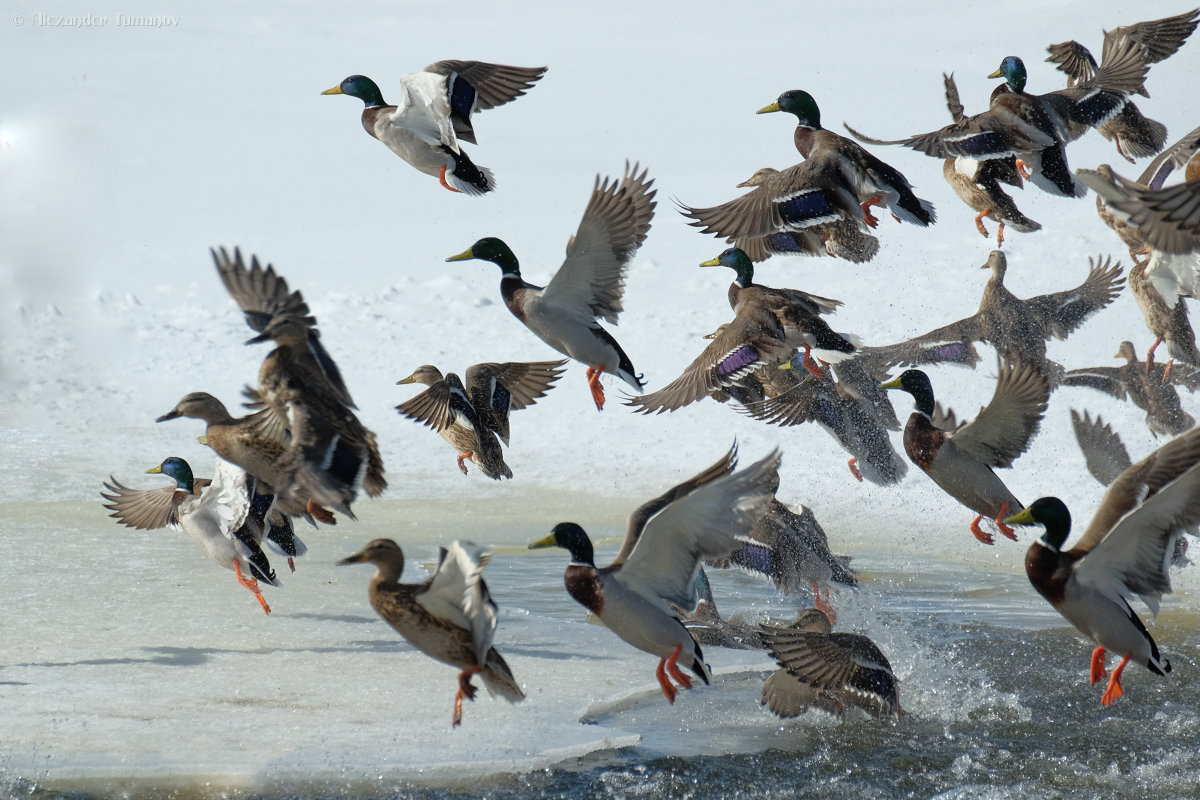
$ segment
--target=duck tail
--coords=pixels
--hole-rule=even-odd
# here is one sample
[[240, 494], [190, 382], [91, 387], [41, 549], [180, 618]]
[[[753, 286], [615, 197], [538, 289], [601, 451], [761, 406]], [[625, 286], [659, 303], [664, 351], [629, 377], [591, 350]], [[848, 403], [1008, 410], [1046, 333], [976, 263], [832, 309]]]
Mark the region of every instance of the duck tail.
[[901, 220], [926, 227], [936, 222], [937, 216], [933, 204], [928, 201], [919, 198], [912, 192], [905, 187], [901, 187], [899, 200], [892, 209]]
[[492, 171], [488, 168], [475, 165], [465, 152], [454, 153], [443, 145], [443, 149], [454, 162], [453, 170], [446, 170], [446, 182], [455, 189], [469, 196], [480, 196], [495, 190], [495, 181]]
[[706, 685], [711, 685], [712, 671], [703, 660], [703, 653], [700, 645], [693, 637], [694, 649], [693, 659], [690, 668]]
[[524, 699], [525, 695], [516, 681], [503, 657], [494, 648], [489, 651], [486, 662], [480, 674], [483, 681], [491, 696], [499, 695], [511, 703], [515, 703]]

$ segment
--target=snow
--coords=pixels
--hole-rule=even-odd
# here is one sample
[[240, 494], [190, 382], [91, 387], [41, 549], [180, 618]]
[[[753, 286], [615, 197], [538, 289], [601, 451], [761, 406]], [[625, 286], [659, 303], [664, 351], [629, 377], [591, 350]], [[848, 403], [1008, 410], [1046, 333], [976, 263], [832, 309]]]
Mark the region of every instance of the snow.
[[[777, 2], [660, 4], [617, 2], [577, 10], [564, 3], [291, 5], [272, 0], [252, 7], [221, 1], [184, 8], [170, 25], [53, 25], [30, 10], [0, 22], [0, 288], [0, 406], [5, 633], [0, 642], [0, 771], [31, 779], [178, 777], [234, 786], [307, 775], [350, 783], [379, 775], [443, 782], [542, 768], [581, 754], [667, 738], [665, 731], [774, 728], [755, 700], [766, 656], [715, 650], [709, 659], [741, 704], [712, 687], [684, 693], [672, 709], [655, 693], [652, 660], [587, 622], [560, 586], [565, 553], [523, 550], [562, 518], [579, 520], [611, 555], [633, 507], [716, 460], [736, 437], [746, 463], [782, 446], [782, 500], [812, 505], [836, 548], [879, 575], [879, 583], [841, 598], [848, 627], [888, 638], [913, 711], [962, 714], [950, 701], [922, 701], [920, 686], [938, 679], [932, 656], [893, 638], [879, 617], [889, 590], [911, 591], [931, 559], [952, 565], [951, 589], [934, 591], [936, 613], [965, 581], [1005, 585], [997, 604], [1017, 626], [1062, 626], [1024, 582], [1021, 545], [976, 546], [964, 529], [970, 517], [914, 468], [899, 488], [855, 483], [840, 449], [817, 427], [770, 428], [708, 401], [666, 416], [636, 416], [619, 404], [625, 385], [608, 379], [609, 407], [596, 413], [576, 364], [538, 405], [513, 416], [510, 483], [460, 475], [443, 440], [392, 410], [413, 391], [394, 382], [425, 362], [458, 372], [473, 362], [555, 358], [502, 307], [494, 265], [443, 261], [486, 234], [506, 239], [531, 282], [543, 284], [558, 266], [597, 175], [619, 175], [628, 159], [648, 167], [659, 195], [653, 230], [631, 267], [618, 337], [653, 391], [673, 379], [727, 316], [728, 273], [696, 268], [725, 245], [690, 228], [673, 206], [723, 203], [757, 167], [796, 164], [792, 116], [753, 114], [787, 88], [810, 90], [832, 130], [844, 120], [871, 135], [896, 138], [946, 124], [941, 72], [953, 70], [969, 113], [981, 110], [994, 83], [984, 77], [1010, 52], [1025, 56], [1033, 91], [1063, 85], [1041, 48], [1072, 37], [1098, 49], [1102, 29], [1133, 22], [1126, 4], [1045, 2], [1001, 16], [993, 5], [934, 2], [869, 10]], [[302, 533], [311, 549], [280, 590], [268, 590], [271, 616], [181, 537], [119, 529], [100, 507], [98, 492], [109, 474], [139, 486], [159, 485], [142, 471], [172, 454], [187, 458], [202, 476], [212, 464], [197, 421], [152, 422], [189, 391], [209, 391], [233, 406], [264, 355], [217, 279], [207, 249], [234, 245], [271, 263], [306, 297], [368, 425], [378, 434], [391, 485], [383, 500], [357, 502], [359, 521]], [[874, 148], [938, 207], [939, 223], [928, 230], [883, 219], [880, 256], [864, 266], [831, 259], [776, 259], [759, 267], [759, 280], [844, 300], [834, 325], [876, 345], [900, 340], [974, 313], [990, 248], [940, 174], [940, 162], [901, 148]], [[457, 731], [448, 726], [454, 674], [404, 644], [366, 605], [367, 569], [332, 566], [377, 535], [398, 539], [415, 565], [432, 560], [437, 544], [464, 537], [496, 549], [486, 575], [502, 614], [496, 643], [531, 696], [518, 707], [480, 695]], [[401, 161], [361, 131], [358, 100], [319, 94], [351, 73], [369, 74], [394, 96], [399, 75], [446, 57], [550, 67], [525, 98], [479, 116], [473, 159], [495, 171], [499, 190], [484, 199], [454, 195]], [[1015, 199], [1045, 230], [1007, 238], [1008, 286], [1020, 297], [1076, 286], [1093, 256], [1128, 257], [1091, 205], [1025, 189]], [[1102, 492], [1085, 472], [1070, 429], [1068, 408], [1086, 408], [1112, 422], [1136, 460], [1156, 446], [1136, 408], [1080, 388], [1057, 390], [1038, 438], [1005, 479], [1020, 498], [1056, 493], [1084, 518]], [[1109, 364], [1120, 340], [1150, 341], [1128, 293], [1048, 354], [1071, 367]], [[1178, 136], [1196, 125], [1186, 88], [1200, 57], [1195, 42], [1152, 70], [1143, 110]], [[991, 397], [995, 371], [988, 350], [978, 370], [931, 369], [938, 399], [968, 415]], [[788, 616], [792, 604], [746, 578], [719, 575], [728, 606]], [[1109, 143], [1093, 133], [1068, 150], [1074, 168], [1106, 162], [1133, 176]], [[1181, 573], [1171, 605], [1195, 602], [1195, 576]], [[96, 14], [86, 3], [62, 2], [45, 15]], [[1184, 10], [1153, 3], [1134, 16], [1163, 16]], [[701, 734], [671, 745], [702, 753]], [[1174, 633], [1195, 644], [1195, 621]], [[931, 611], [915, 604], [906, 625]]]

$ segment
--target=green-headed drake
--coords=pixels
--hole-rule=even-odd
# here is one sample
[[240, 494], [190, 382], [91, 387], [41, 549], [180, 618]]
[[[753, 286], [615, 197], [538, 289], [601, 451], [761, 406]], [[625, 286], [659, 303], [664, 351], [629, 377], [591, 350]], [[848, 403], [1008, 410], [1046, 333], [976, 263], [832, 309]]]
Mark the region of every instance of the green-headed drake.
[[362, 125], [367, 132], [421, 172], [436, 177], [445, 189], [470, 195], [481, 195], [495, 189], [494, 177], [489, 169], [475, 165], [461, 148], [459, 141], [477, 144], [470, 114], [505, 104], [524, 94], [546, 71], [545, 67], [525, 68], [474, 61], [444, 60], [430, 65], [420, 72], [401, 76], [402, 99], [398, 106], [386, 103], [377, 84], [365, 75], [351, 75], [322, 95], [343, 94], [363, 100]]
[[463, 475], [468, 474], [464, 461], [470, 458], [487, 477], [497, 480], [512, 477], [512, 471], [505, 462], [500, 443], [509, 444], [509, 413], [532, 405], [547, 392], [562, 374], [565, 360], [542, 362], [477, 363], [467, 368], [464, 381], [452, 372], [444, 374], [434, 365], [422, 365], [397, 384], [424, 384], [428, 389], [396, 407], [402, 415], [430, 426], [458, 451], [457, 464]]
[[755, 187], [749, 193], [717, 206], [705, 208], [680, 207], [681, 213], [695, 221], [688, 223], [708, 233], [724, 237], [746, 253], [754, 261], [762, 261], [774, 254], [790, 254], [840, 257], [855, 263], [868, 262], [878, 253], [879, 240], [869, 233], [855, 192], [833, 159], [812, 158], [782, 171], [767, 167], [758, 170], [738, 187]]
[[546, 287], [539, 287], [522, 280], [518, 259], [506, 243], [495, 237], [482, 238], [463, 252], [445, 259], [450, 262], [474, 259], [490, 261], [501, 268], [501, 293], [508, 310], [547, 345], [587, 366], [587, 380], [597, 409], [603, 410], [604, 390], [599, 377], [606, 372], [617, 375], [640, 393], [644, 381], [614, 337], [598, 324], [600, 318], [615, 325], [623, 308], [622, 299], [628, 265], [648, 234], [655, 206], [648, 172], [627, 164], [622, 180], [597, 179], [577, 232], [568, 242], [566, 259]]
[[960, 119], [936, 131], [898, 140], [875, 139], [850, 129], [857, 138], [872, 144], [900, 144], [940, 159], [955, 157], [983, 161], [1016, 157], [1027, 172], [1022, 174], [1044, 191], [1064, 197], [1083, 197], [1087, 188], [1073, 176], [1067, 161], [1066, 145], [1083, 135], [1090, 126], [1098, 125], [1118, 113], [1130, 94], [1142, 86], [1147, 68], [1143, 58], [1144, 48], [1131, 39], [1125, 39], [1108, 53], [1104, 63], [1094, 77], [1070, 88], [1041, 95], [1026, 93], [1027, 71], [1020, 57], [1007, 56], [989, 77], [1006, 79], [992, 94], [989, 107], [986, 111]]
[[100, 493], [107, 502], [104, 506], [121, 525], [141, 530], [168, 528], [183, 531], [215, 563], [234, 572], [239, 584], [252, 592], [265, 613], [270, 614], [271, 610], [259, 587], [259, 582], [278, 587], [276, 576], [261, 546], [265, 530], [262, 517], [253, 518], [252, 507], [255, 482], [245, 471], [222, 459], [217, 460], [213, 479], [196, 479], [187, 460], [170, 456], [159, 465], [145, 471], [150, 474], [163, 474], [175, 480], [175, 486], [141, 490], [128, 487], [111, 477], [104, 485], [108, 493]]
[[738, 546], [738, 536], [748, 531], [766, 508], [778, 482], [779, 451], [775, 451], [747, 468], [735, 472], [736, 453], [733, 449], [725, 458], [699, 475], [638, 508], [630, 517], [625, 544], [612, 566], [596, 568], [592, 543], [583, 528], [572, 522], [558, 523], [547, 537], [531, 544], [530, 548], [563, 547], [572, 555], [564, 577], [567, 592], [625, 642], [661, 658], [655, 675], [664, 694], [672, 704], [678, 692], [671, 678], [684, 688], [691, 688], [692, 680], [680, 670], [679, 665], [689, 668], [707, 684], [712, 672], [704, 662], [700, 646], [684, 626], [676, 609], [693, 610], [697, 604], [697, 576], [703, 559], [725, 556]]
[[1172, 669], [1127, 600], [1137, 594], [1156, 616], [1162, 595], [1171, 591], [1168, 563], [1182, 532], [1200, 522], [1200, 428], [1171, 441], [1121, 474], [1105, 494], [1086, 531], [1072, 549], [1063, 549], [1071, 529], [1071, 514], [1059, 498], [1045, 497], [1005, 520], [1010, 524], [1044, 524], [1043, 538], [1030, 546], [1024, 564], [1033, 587], [1079, 630], [1098, 643], [1091, 657], [1090, 679], [1093, 684], [1106, 675], [1106, 650], [1118, 654], [1123, 658], [1110, 677], [1101, 702], [1107, 706], [1122, 695], [1121, 674], [1131, 659], [1160, 676]]
[[[1144, 59], [1147, 64], [1156, 63], [1174, 54], [1194, 31], [1200, 16], [1200, 8], [1175, 16], [1123, 26], [1105, 32], [1103, 47], [1105, 53], [1127, 36], [1145, 47]], [[1100, 124], [1097, 128], [1103, 137], [1115, 143], [1119, 154], [1131, 163], [1137, 158], [1152, 156], [1164, 147], [1167, 131], [1163, 124], [1145, 117], [1133, 102], [1129, 100], [1116, 116]], [[1068, 88], [1090, 79], [1098, 72], [1099, 66], [1089, 50], [1076, 40], [1049, 45], [1046, 50], [1051, 54], [1044, 60], [1058, 65], [1058, 69], [1067, 74]], [[1137, 92], [1149, 96], [1143, 87]]]
[[878, 221], [870, 212], [870, 205], [883, 205], [899, 220], [923, 226], [931, 225], [937, 220], [933, 204], [916, 197], [910, 183], [901, 172], [870, 153], [857, 143], [822, 127], [819, 107], [811, 94], [802, 90], [790, 90], [781, 94], [776, 101], [758, 110], [758, 114], [784, 111], [798, 118], [794, 138], [796, 148], [806, 160], [815, 160], [822, 170], [831, 170], [840, 177], [840, 185], [852, 194], [860, 205], [864, 223], [874, 228]]
[[974, 420], [950, 433], [934, 425], [935, 401], [931, 382], [924, 371], [909, 369], [882, 386], [907, 392], [914, 398], [915, 408], [906, 425], [903, 437], [905, 450], [910, 459], [950, 496], [977, 513], [969, 528], [979, 542], [994, 544], [993, 536], [979, 527], [984, 515], [993, 520], [1002, 533], [1015, 540], [1016, 536], [1002, 521], [1007, 514], [1022, 505], [995, 472], [995, 468], [1009, 467], [1028, 447], [1039, 427], [1049, 399], [1050, 385], [1040, 370], [1012, 361], [1002, 364], [993, 398]]
[[437, 568], [431, 577], [418, 585], [399, 582], [406, 561], [401, 549], [392, 539], [375, 539], [359, 552], [340, 561], [339, 565], [370, 563], [377, 567], [368, 587], [369, 601], [376, 612], [411, 644], [426, 655], [460, 669], [452, 719], [453, 727], [461, 724], [463, 699], [473, 700], [477, 689], [471, 682], [472, 675], [479, 674], [491, 695], [500, 695], [511, 703], [520, 702], [525, 696], [504, 659], [492, 645], [498, 621], [498, 610], [482, 577], [482, 571], [491, 556], [485, 549], [470, 542], [454, 541], [446, 548], [439, 547]]

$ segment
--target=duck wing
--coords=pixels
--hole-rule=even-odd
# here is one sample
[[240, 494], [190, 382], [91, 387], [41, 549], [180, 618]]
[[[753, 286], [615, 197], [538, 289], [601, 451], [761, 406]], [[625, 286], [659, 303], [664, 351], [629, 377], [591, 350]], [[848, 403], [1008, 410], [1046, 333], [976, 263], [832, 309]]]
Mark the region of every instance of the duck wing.
[[1063, 340], [1089, 317], [1114, 301], [1124, 287], [1121, 264], [1112, 265], [1110, 257], [1094, 260], [1089, 257], [1089, 274], [1082, 284], [1072, 289], [1038, 296], [1025, 300], [1026, 305], [1045, 332]]
[[1015, 459], [1025, 451], [1039, 427], [1048, 403], [1050, 388], [1046, 377], [1034, 367], [1013, 361], [1000, 364], [996, 390], [991, 401], [973, 420], [949, 435], [954, 444], [976, 461], [994, 467], [1010, 467]]
[[597, 176], [593, 191], [576, 234], [568, 243], [566, 259], [538, 298], [539, 302], [551, 304], [577, 317], [581, 323], [590, 324], [598, 317], [615, 324], [622, 309], [622, 300], [628, 263], [646, 238], [655, 206], [653, 199], [655, 193], [644, 169], [639, 174], [637, 163], [630, 167], [627, 162], [624, 177], [619, 181]]
[[470, 632], [478, 663], [485, 663], [498, 622], [498, 610], [482, 577], [482, 571], [490, 559], [490, 554], [486, 549], [471, 542], [455, 540], [446, 548], [439, 548], [437, 569], [425, 589], [414, 595], [417, 602], [434, 617], [444, 620]]
[[141, 530], [159, 529], [179, 524], [178, 505], [189, 497], [183, 491], [176, 496], [177, 489], [173, 486], [159, 487], [151, 489], [134, 489], [124, 485], [111, 476], [104, 485], [107, 492], [100, 495], [109, 502], [103, 506], [113, 512], [110, 516], [125, 526]]
[[472, 144], [477, 143], [470, 117], [473, 112], [487, 110], [507, 103], [525, 94], [546, 72], [546, 67], [527, 68], [483, 62], [448, 59], [439, 61], [425, 67], [424, 72], [445, 76], [445, 93], [448, 99], [450, 115], [457, 138]]
[[696, 577], [703, 559], [724, 556], [737, 546], [739, 535], [744, 535], [765, 511], [779, 483], [778, 470], [781, 458], [779, 451], [773, 451], [762, 459], [741, 470], [717, 477], [678, 497], [648, 518], [641, 535], [625, 563], [610, 575], [625, 587], [656, 603], [666, 602], [689, 610], [696, 606]]
[[870, 639], [861, 635], [845, 633], [820, 633], [808, 631], [785, 630], [762, 627], [760, 631], [769, 652], [790, 675], [816, 687], [843, 694], [864, 704], [874, 713], [893, 715], [898, 713], [898, 682], [886, 657]]
[[1131, 459], [1118, 434], [1098, 416], [1093, 419], [1085, 410], [1081, 416], [1075, 409], [1070, 410], [1072, 425], [1079, 446], [1084, 456], [1088, 471], [1097, 481], [1106, 486], [1110, 485], [1126, 470], [1132, 465]]
[[484, 425], [497, 433], [505, 445], [509, 444], [508, 412], [520, 410], [534, 403], [545, 394], [564, 372], [565, 360], [536, 362], [485, 362], [468, 367], [465, 374], [465, 387], [472, 406], [477, 410]]

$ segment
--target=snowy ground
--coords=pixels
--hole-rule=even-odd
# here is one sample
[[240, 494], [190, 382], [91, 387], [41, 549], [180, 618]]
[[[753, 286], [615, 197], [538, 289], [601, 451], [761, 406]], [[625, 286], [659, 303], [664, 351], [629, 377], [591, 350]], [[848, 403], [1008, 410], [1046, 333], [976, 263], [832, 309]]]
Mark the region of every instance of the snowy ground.
[[[994, 83], [985, 78], [1006, 54], [1024, 55], [1035, 92], [1062, 85], [1042, 48], [1072, 37], [1098, 49], [1102, 29], [1133, 22], [1127, 5], [1044, 2], [1023, 10], [938, 2], [868, 13], [776, 3], [611, 4], [582, 14], [559, 4], [318, 6], [206, 4], [159, 28], [118, 24], [117, 14], [162, 15], [159, 9], [117, 9], [76, 28], [53, 24], [51, 17], [102, 13], [68, 2], [0, 18], [0, 430], [0, 512], [6, 544], [0, 595], [8, 617], [0, 643], [0, 771], [28, 779], [157, 774], [248, 780], [318, 772], [363, 779], [365, 768], [433, 779], [535, 768], [672, 730], [703, 730], [689, 750], [725, 727], [777, 730], [752, 701], [765, 658], [721, 652], [715, 664], [744, 697], [697, 691], [663, 717], [646, 659], [585, 622], [560, 587], [564, 553], [528, 555], [522, 545], [568, 517], [598, 531], [610, 553], [632, 507], [714, 461], [736, 436], [749, 460], [777, 444], [785, 450], [781, 499], [813, 505], [835, 544], [882, 577], [848, 606], [847, 623], [891, 645], [917, 711], [952, 716], [961, 696], [922, 702], [922, 688], [946, 680], [927, 650], [914, 650], [888, 626], [919, 624], [921, 608], [879, 622], [891, 589], [917, 591], [929, 558], [954, 566], [941, 603], [978, 584], [990, 613], [1028, 627], [1061, 625], [1026, 587], [1020, 546], [978, 547], [964, 530], [970, 515], [914, 474], [893, 490], [854, 482], [835, 443], [817, 428], [766, 428], [711, 402], [648, 419], [619, 405], [623, 384], [608, 382], [610, 407], [597, 415], [576, 364], [543, 401], [513, 419], [512, 483], [461, 476], [441, 439], [391, 410], [413, 391], [393, 384], [423, 362], [458, 370], [473, 362], [553, 358], [500, 304], [495, 266], [443, 261], [486, 234], [507, 239], [530, 281], [542, 284], [559, 264], [597, 174], [619, 175], [627, 158], [647, 165], [660, 193], [653, 231], [632, 265], [618, 337], [653, 390], [672, 380], [729, 313], [724, 294], [731, 275], [695, 267], [725, 246], [688, 228], [672, 200], [706, 206], [732, 198], [755, 168], [795, 164], [791, 116], [752, 113], [790, 87], [812, 91], [831, 129], [845, 122], [889, 138], [943, 126], [942, 70], [955, 72], [968, 112], [981, 110]], [[267, 619], [232, 579], [171, 536], [121, 530], [105, 517], [96, 493], [109, 474], [144, 487], [155, 483], [141, 472], [172, 454], [206, 465], [198, 421], [152, 422], [188, 391], [207, 390], [233, 404], [267, 350], [240, 344], [249, 334], [213, 271], [207, 248], [222, 244], [260, 255], [302, 290], [369, 426], [379, 435], [391, 485], [383, 501], [358, 503], [359, 521], [306, 535], [312, 553], [271, 600], [277, 612]], [[929, 230], [883, 221], [877, 260], [859, 267], [831, 259], [781, 259], [760, 267], [760, 280], [845, 300], [835, 326], [882, 345], [972, 314], [984, 285], [989, 248], [940, 174], [940, 162], [907, 150], [875, 148], [936, 204], [941, 221]], [[462, 730], [448, 729], [453, 674], [402, 645], [365, 604], [366, 571], [331, 566], [378, 534], [401, 540], [414, 563], [431, 558], [437, 543], [461, 536], [498, 546], [489, 579], [504, 610], [498, 642], [531, 696], [518, 708], [485, 698], [468, 707]], [[482, 200], [449, 194], [362, 133], [357, 100], [318, 94], [352, 72], [375, 76], [387, 98], [398, 76], [445, 57], [551, 67], [527, 97], [479, 117], [473, 159], [495, 171], [500, 189]], [[1045, 230], [1008, 240], [1009, 287], [1021, 297], [1072, 287], [1085, 277], [1089, 256], [1127, 257], [1087, 200], [1067, 201], [1028, 188], [1016, 200]], [[1136, 459], [1156, 446], [1136, 409], [1082, 389], [1057, 391], [1039, 437], [1006, 480], [1021, 499], [1057, 493], [1085, 520], [1102, 491], [1082, 469], [1067, 410], [1086, 407], [1112, 421]], [[1049, 354], [1069, 366], [1109, 365], [1121, 339], [1150, 340], [1128, 293]], [[1153, 68], [1143, 109], [1178, 136], [1197, 125], [1186, 82], [1200, 66], [1198, 43]], [[987, 352], [979, 370], [934, 369], [938, 398], [968, 415], [990, 398], [995, 375]], [[1108, 162], [1133, 177], [1110, 144], [1094, 134], [1070, 147], [1073, 167]], [[787, 608], [756, 583], [729, 576], [732, 606]], [[601, 703], [651, 708], [654, 715], [582, 727]], [[1195, 577], [1183, 575], [1165, 609], [1195, 608]], [[1170, 630], [1178, 647], [1198, 639], [1192, 614]], [[1135, 16], [1165, 16], [1185, 9], [1155, 2]], [[1179, 663], [1173, 680], [1185, 683], [1196, 665]]]

